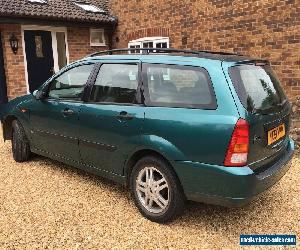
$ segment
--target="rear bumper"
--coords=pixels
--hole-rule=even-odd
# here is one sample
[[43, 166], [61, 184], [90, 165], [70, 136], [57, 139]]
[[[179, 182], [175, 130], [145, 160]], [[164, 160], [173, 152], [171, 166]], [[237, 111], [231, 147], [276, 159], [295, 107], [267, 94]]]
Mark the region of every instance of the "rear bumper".
[[248, 203], [256, 196], [271, 187], [283, 177], [290, 167], [290, 160], [292, 159], [294, 151], [294, 142], [290, 139], [286, 150], [280, 159], [279, 159], [271, 166], [261, 173], [257, 174], [248, 166], [242, 167], [228, 167], [204, 164], [184, 161], [185, 162], [179, 161], [174, 163], [174, 167], [181, 182], [185, 193], [188, 200], [231, 207], [242, 206]]

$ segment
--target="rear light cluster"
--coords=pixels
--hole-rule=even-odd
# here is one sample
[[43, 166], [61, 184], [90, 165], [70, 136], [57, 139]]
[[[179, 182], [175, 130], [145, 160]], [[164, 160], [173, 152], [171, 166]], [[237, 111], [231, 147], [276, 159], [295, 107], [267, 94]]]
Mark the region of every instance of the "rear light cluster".
[[226, 155], [224, 163], [225, 166], [232, 167], [237, 167], [246, 165], [249, 151], [249, 126], [248, 122], [243, 119], [239, 119], [236, 124], [229, 144]]

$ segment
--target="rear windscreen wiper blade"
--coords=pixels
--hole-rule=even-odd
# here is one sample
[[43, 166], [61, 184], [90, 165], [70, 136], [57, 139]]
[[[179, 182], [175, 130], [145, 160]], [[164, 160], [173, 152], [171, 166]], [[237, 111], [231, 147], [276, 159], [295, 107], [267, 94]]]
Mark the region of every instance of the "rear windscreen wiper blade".
[[285, 100], [280, 103], [277, 104], [277, 106], [283, 107], [287, 102], [286, 98]]
[[252, 114], [268, 114], [271, 112], [269, 111], [274, 111], [274, 107], [270, 107], [265, 109], [253, 108], [252, 110]]

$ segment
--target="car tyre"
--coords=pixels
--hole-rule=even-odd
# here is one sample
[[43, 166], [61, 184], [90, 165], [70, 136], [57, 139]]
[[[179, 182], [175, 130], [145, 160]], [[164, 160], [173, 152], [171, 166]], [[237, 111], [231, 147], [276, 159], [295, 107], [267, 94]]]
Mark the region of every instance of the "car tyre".
[[29, 160], [30, 156], [31, 155], [29, 142], [27, 138], [24, 130], [22, 125], [21, 124], [18, 120], [14, 120], [12, 123], [12, 147], [13, 157], [16, 162], [24, 162]]
[[135, 203], [141, 214], [148, 219], [154, 222], [161, 223], [169, 222], [179, 216], [183, 211], [185, 203], [185, 197], [180, 183], [177, 176], [169, 164], [165, 160], [152, 156], [148, 156], [141, 159], [135, 164], [130, 177], [130, 187], [132, 196]]

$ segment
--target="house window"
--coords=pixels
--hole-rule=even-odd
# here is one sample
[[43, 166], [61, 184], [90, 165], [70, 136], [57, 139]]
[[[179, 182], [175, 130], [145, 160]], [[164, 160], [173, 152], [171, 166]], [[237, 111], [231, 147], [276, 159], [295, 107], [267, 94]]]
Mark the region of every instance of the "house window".
[[105, 37], [104, 30], [102, 29], [90, 29], [90, 45], [93, 46], [106, 46], [105, 41]]
[[57, 44], [57, 49], [58, 65], [59, 69], [61, 69], [65, 66], [67, 65], [67, 58], [66, 41], [66, 36], [65, 32], [56, 32]]
[[[169, 38], [167, 37], [145, 37], [147, 38], [143, 38], [135, 40], [129, 42], [128, 47], [129, 48], [133, 49], [144, 48], [169, 48]], [[135, 50], [131, 52], [134, 53], [138, 53], [139, 50]]]
[[47, 4], [48, 1], [46, 0], [28, 0], [28, 2], [33, 3], [43, 4]]
[[42, 58], [44, 57], [43, 52], [43, 48], [42, 37], [40, 36], [35, 36], [35, 41], [36, 53], [36, 57], [38, 58]]
[[83, 9], [88, 12], [97, 13], [104, 13], [106, 12], [102, 9], [96, 6], [91, 4], [81, 3], [75, 3], [77, 6]]

